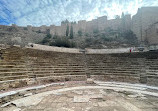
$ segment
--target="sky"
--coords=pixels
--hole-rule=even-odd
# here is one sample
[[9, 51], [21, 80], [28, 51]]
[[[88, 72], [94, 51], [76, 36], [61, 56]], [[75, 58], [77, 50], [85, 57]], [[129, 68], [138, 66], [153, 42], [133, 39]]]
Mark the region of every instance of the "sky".
[[117, 15], [121, 15], [122, 13], [134, 15], [137, 13], [138, 8], [145, 6], [158, 6], [158, 0], [0, 0], [0, 24], [3, 25], [7, 25], [16, 24], [20, 26], [25, 26], [29, 25], [36, 26], [46, 25], [48, 26], [53, 24], [56, 25], [60, 25], [61, 21], [68, 19], [70, 21], [74, 21], [85, 20], [89, 21], [98, 17], [104, 16], [104, 15], [108, 16], [108, 19], [112, 19]]

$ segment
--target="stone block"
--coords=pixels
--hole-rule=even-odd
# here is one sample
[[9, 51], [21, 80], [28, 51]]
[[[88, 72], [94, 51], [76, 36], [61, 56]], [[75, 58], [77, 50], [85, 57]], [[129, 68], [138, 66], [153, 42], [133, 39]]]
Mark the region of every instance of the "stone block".
[[87, 78], [87, 79], [86, 83], [89, 84], [94, 84], [94, 80], [91, 78]]

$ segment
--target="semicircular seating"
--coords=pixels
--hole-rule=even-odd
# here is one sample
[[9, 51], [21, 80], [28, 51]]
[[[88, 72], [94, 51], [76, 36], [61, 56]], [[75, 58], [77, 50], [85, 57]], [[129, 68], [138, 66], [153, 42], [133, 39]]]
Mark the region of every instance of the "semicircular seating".
[[10, 88], [14, 88], [21, 87], [33, 84], [40, 84], [48, 82], [69, 81], [82, 81], [87, 79], [88, 76], [96, 80], [113, 81], [127, 82], [134, 83], [140, 83], [152, 85], [158, 85], [158, 52], [143, 52], [133, 53], [111, 54], [100, 54], [68, 53], [64, 52], [44, 51], [35, 49], [27, 48], [22, 48], [13, 46], [2, 50], [1, 49], [0, 70], [0, 90], [6, 90]]

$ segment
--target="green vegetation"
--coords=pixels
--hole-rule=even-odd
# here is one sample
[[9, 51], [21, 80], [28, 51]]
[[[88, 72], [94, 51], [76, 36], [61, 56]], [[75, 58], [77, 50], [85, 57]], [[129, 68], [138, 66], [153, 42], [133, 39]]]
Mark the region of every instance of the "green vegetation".
[[134, 35], [133, 31], [129, 30], [127, 31], [122, 32], [119, 36], [123, 37], [126, 41], [127, 43], [132, 44], [136, 44], [137, 42], [137, 38], [135, 34]]
[[53, 46], [63, 47], [72, 48], [76, 46], [74, 42], [72, 41], [68, 41], [70, 40], [66, 37], [56, 37], [58, 38], [53, 40], [55, 41], [53, 41], [48, 45]]
[[119, 19], [121, 17], [119, 15], [115, 15], [115, 19]]
[[27, 27], [22, 28], [25, 30], [28, 30]]
[[65, 47], [72, 48], [76, 46], [75, 42], [71, 41], [66, 37], [60, 37], [56, 35], [53, 36], [53, 38], [51, 34], [47, 34], [46, 36], [39, 44], [45, 45], [56, 46], [61, 47]]
[[45, 38], [39, 43], [44, 44], [45, 44], [49, 42], [51, 37], [53, 36], [51, 34], [47, 34]]
[[89, 33], [85, 33], [85, 36], [88, 37], [89, 35]]
[[66, 36], [69, 36], [69, 25], [67, 25], [66, 32]]
[[69, 22], [67, 19], [66, 20], [61, 22], [61, 24], [68, 24]]
[[71, 24], [77, 24], [75, 20], [74, 22], [71, 22]]
[[70, 39], [73, 39], [73, 28], [71, 24], [70, 35]]

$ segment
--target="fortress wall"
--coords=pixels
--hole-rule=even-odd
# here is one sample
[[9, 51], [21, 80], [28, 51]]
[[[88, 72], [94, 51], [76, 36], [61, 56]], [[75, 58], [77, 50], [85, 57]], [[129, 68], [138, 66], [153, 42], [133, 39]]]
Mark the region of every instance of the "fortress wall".
[[141, 15], [139, 10], [138, 10], [137, 14], [132, 17], [132, 30], [136, 35], [139, 41], [141, 40]]
[[[123, 27], [123, 29], [129, 30], [131, 29], [136, 35], [139, 41], [141, 41], [142, 38], [143, 42], [145, 39], [150, 39], [145, 37], [147, 37], [146, 31], [150, 26], [151, 25], [157, 22], [158, 22], [158, 7], [143, 7], [138, 10], [137, 14], [132, 17], [132, 21], [130, 15], [125, 15], [124, 18], [125, 25], [122, 24], [122, 18], [113, 19], [108, 21], [106, 16], [100, 17], [91, 21], [87, 21], [83, 20], [78, 22], [78, 24], [72, 24], [73, 28], [74, 34], [78, 34], [78, 30], [82, 30], [83, 33], [87, 32], [88, 33], [93, 33], [93, 30], [97, 29], [100, 31], [105, 29], [109, 27], [115, 30], [119, 29]], [[61, 36], [65, 36], [66, 32], [66, 27], [68, 26], [62, 24], [61, 26], [45, 26], [37, 27], [27, 26], [27, 30], [30, 34], [33, 32], [37, 33], [40, 32], [45, 33], [43, 34], [49, 33], [53, 35], [57, 34], [57, 35]], [[0, 25], [1, 35], [7, 36], [11, 34], [6, 31], [13, 30], [14, 30], [13, 33], [17, 32], [16, 30], [20, 31], [21, 32], [26, 32], [25, 29], [25, 27], [20, 27], [13, 24], [12, 26], [8, 26]], [[71, 29], [71, 25], [69, 23], [69, 29]], [[13, 26], [16, 29], [12, 29]], [[155, 39], [151, 40], [154, 42]], [[148, 32], [150, 33], [149, 30]], [[150, 35], [149, 33], [148, 35]], [[151, 42], [150, 40], [149, 42]], [[153, 44], [152, 42], [151, 44]]]
[[83, 21], [79, 21], [77, 27], [78, 25], [78, 30], [80, 30], [81, 28], [82, 32], [85, 32], [86, 28], [86, 20], [81, 20]]
[[92, 21], [87, 21], [86, 24], [86, 28], [85, 32], [90, 33], [94, 32], [93, 31], [93, 26]]
[[106, 27], [107, 20], [107, 16], [102, 16], [104, 17], [99, 17], [98, 20], [98, 30], [104, 30]]
[[144, 41], [146, 37], [146, 33], [145, 30], [152, 24], [158, 21], [158, 7], [143, 7], [137, 11], [139, 12], [134, 16], [133, 15], [132, 22], [132, 28], [133, 32], [137, 35], [139, 41], [140, 39], [141, 41], [141, 34], [142, 36], [142, 41]]
[[72, 27], [73, 25], [73, 30], [74, 34], [78, 34], [79, 27], [78, 29], [78, 24], [73, 24]]
[[107, 23], [107, 27], [109, 27], [115, 30], [118, 30], [121, 26], [121, 21], [123, 20], [119, 19], [111, 19], [113, 20], [108, 20]]
[[151, 25], [146, 31], [146, 36], [147, 40], [151, 46], [152, 45], [158, 44], [158, 23]]
[[130, 30], [131, 28], [131, 21], [132, 23], [131, 15], [125, 15], [125, 28], [123, 29]]
[[142, 10], [142, 36], [143, 42], [145, 40], [146, 36], [145, 30], [152, 24], [156, 22], [158, 22], [158, 10], [157, 12], [158, 8], [158, 7], [153, 8], [147, 7], [149, 8], [143, 7]]

